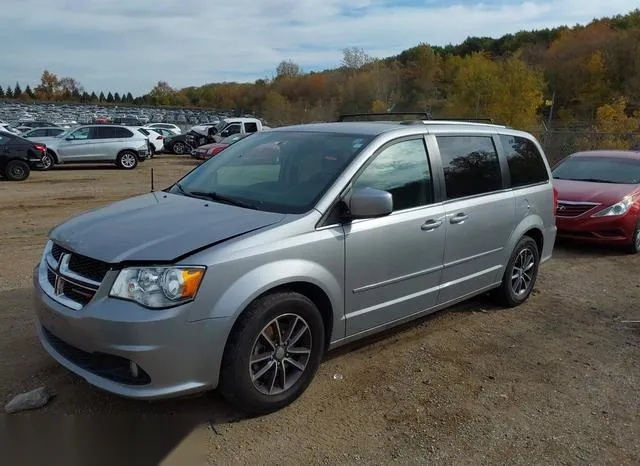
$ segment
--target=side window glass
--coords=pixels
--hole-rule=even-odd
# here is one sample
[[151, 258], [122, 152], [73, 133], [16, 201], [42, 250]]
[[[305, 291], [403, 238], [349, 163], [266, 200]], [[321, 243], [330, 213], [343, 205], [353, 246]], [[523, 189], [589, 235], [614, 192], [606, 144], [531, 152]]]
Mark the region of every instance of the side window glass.
[[71, 136], [74, 140], [86, 140], [90, 138], [91, 128], [92, 127], [85, 127], [77, 130], [72, 133]]
[[258, 127], [256, 123], [244, 123], [245, 131], [247, 133], [253, 133], [258, 131]]
[[114, 137], [117, 138], [129, 138], [133, 136], [132, 132], [126, 128], [114, 128]]
[[356, 189], [367, 187], [388, 191], [392, 194], [394, 211], [427, 205], [433, 202], [433, 186], [430, 167], [424, 142], [421, 138], [399, 142], [383, 149], [358, 177], [353, 186]]
[[437, 136], [437, 141], [439, 146], [444, 172], [447, 199], [454, 199], [497, 191], [502, 189], [502, 176], [498, 156], [492, 138], [488, 136]]
[[501, 135], [500, 138], [507, 157], [512, 187], [519, 187], [548, 181], [549, 177], [542, 156], [536, 146], [531, 140], [521, 137], [506, 135]]

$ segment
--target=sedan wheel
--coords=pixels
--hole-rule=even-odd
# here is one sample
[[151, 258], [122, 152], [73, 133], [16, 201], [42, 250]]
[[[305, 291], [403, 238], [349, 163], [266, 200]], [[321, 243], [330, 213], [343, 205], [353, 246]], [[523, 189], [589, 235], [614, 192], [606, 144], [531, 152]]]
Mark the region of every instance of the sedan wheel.
[[125, 151], [118, 155], [117, 164], [120, 168], [129, 170], [137, 167], [138, 161], [137, 157], [135, 153], [129, 151]]
[[49, 170], [53, 167], [54, 163], [53, 158], [50, 153], [46, 153], [42, 156], [41, 161], [41, 170]]
[[180, 142], [177, 142], [173, 144], [172, 149], [175, 154], [181, 155], [185, 153], [186, 151], [186, 146], [184, 143]]
[[4, 177], [12, 181], [22, 181], [28, 178], [30, 171], [29, 165], [25, 162], [21, 160], [12, 160], [7, 163], [4, 172]]

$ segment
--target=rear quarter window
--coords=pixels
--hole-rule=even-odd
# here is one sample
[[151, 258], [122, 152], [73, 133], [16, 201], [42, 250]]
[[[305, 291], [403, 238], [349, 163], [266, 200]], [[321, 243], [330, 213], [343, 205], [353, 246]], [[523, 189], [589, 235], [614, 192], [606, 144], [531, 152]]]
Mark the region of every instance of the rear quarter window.
[[501, 135], [500, 138], [507, 158], [511, 182], [511, 186], [515, 188], [546, 182], [550, 179], [541, 154], [535, 144], [529, 139], [522, 137], [507, 135]]
[[126, 128], [120, 128], [116, 127], [115, 129], [114, 127], [114, 133], [116, 138], [129, 138], [133, 136], [132, 132]]

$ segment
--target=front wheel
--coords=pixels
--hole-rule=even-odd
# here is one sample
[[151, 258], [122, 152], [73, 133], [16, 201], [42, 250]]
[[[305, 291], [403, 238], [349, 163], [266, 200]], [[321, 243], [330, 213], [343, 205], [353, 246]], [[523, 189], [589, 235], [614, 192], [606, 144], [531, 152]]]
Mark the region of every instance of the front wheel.
[[536, 242], [530, 236], [524, 236], [517, 244], [507, 265], [500, 288], [497, 291], [497, 297], [501, 303], [509, 307], [515, 307], [525, 302], [530, 295], [533, 289], [537, 278], [540, 258], [539, 250]]
[[137, 155], [131, 151], [125, 151], [120, 153], [117, 158], [116, 163], [119, 168], [124, 169], [130, 170], [136, 168], [138, 161]]
[[297, 399], [306, 389], [315, 375], [324, 352], [325, 340], [324, 324], [320, 313], [314, 303], [304, 296], [293, 292], [279, 292], [262, 297], [251, 304], [236, 324], [227, 344], [223, 358], [219, 388], [222, 395], [238, 408], [249, 414], [263, 414], [283, 408]]
[[186, 144], [181, 142], [174, 142], [172, 146], [172, 152], [178, 155], [182, 155], [186, 152], [187, 148]]
[[51, 153], [47, 152], [42, 156], [41, 161], [41, 165], [40, 169], [45, 171], [50, 169], [53, 168], [54, 164], [55, 164], [54, 159]]
[[6, 164], [4, 171], [4, 177], [12, 181], [22, 181], [28, 178], [30, 173], [30, 169], [29, 165], [25, 162], [21, 160], [11, 160]]
[[640, 221], [638, 221], [635, 228], [631, 243], [628, 247], [628, 252], [631, 254], [637, 254], [640, 250]]

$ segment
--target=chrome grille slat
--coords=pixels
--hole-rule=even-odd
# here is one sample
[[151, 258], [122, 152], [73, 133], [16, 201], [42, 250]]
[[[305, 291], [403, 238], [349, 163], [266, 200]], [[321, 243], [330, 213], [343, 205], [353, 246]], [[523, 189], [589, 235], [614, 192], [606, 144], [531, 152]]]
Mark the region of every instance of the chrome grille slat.
[[592, 210], [599, 205], [598, 203], [586, 202], [581, 202], [567, 201], [559, 200], [556, 212], [556, 216], [561, 217], [577, 217], [586, 213]]
[[92, 300], [99, 288], [106, 274], [110, 268], [109, 264], [76, 254], [54, 243], [48, 243], [45, 249], [43, 262], [40, 266], [39, 282], [42, 288], [51, 298], [66, 306], [79, 311]]

